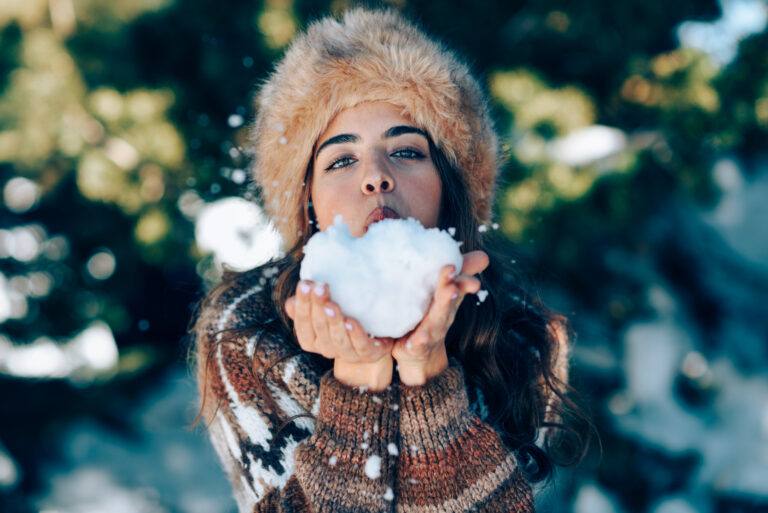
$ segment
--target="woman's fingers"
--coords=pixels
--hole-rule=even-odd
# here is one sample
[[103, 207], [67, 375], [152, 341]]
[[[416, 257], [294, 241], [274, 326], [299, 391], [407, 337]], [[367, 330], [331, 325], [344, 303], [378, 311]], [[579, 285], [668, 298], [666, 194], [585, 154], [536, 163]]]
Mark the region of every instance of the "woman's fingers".
[[343, 324], [344, 331], [349, 341], [351, 350], [355, 353], [358, 358], [363, 361], [376, 360], [375, 356], [384, 354], [383, 347], [381, 340], [372, 340], [367, 334], [357, 320], [350, 318], [346, 318]]
[[485, 252], [477, 250], [466, 253], [463, 256], [463, 263], [461, 271], [461, 274], [470, 275], [478, 274], [487, 268], [489, 264], [489, 257]]
[[348, 362], [369, 362], [374, 361], [388, 354], [392, 344], [391, 340], [388, 346], [380, 341], [371, 340], [356, 320], [345, 318], [339, 306], [330, 300], [330, 292], [328, 286], [320, 283], [316, 284], [310, 281], [301, 281], [297, 286], [296, 295], [286, 299], [286, 312], [294, 321], [294, 327], [299, 344], [304, 350], [316, 353], [330, 359], [341, 359]]
[[287, 299], [285, 305], [287, 315], [294, 321], [294, 328], [299, 345], [306, 351], [319, 354], [329, 359], [339, 359], [346, 362], [373, 363], [390, 354], [394, 341], [390, 339], [371, 339], [356, 319], [345, 318], [339, 306], [330, 300], [330, 292], [328, 286], [303, 280], [297, 285], [296, 295]]
[[454, 266], [445, 266], [441, 270], [436, 293], [428, 315], [430, 321], [430, 335], [440, 336], [446, 333], [450, 325], [446, 325], [450, 316], [450, 312], [453, 307], [460, 299], [461, 292], [460, 288], [456, 283], [457, 277], [455, 276], [456, 270]]
[[423, 360], [430, 357], [431, 353], [444, 344], [446, 334], [453, 323], [458, 309], [466, 294], [478, 292], [481, 286], [480, 280], [472, 275], [482, 272], [489, 266], [489, 260], [487, 254], [481, 251], [473, 251], [464, 255], [462, 268], [460, 273], [451, 265], [443, 267], [440, 271], [435, 292], [427, 313], [415, 330], [408, 335], [398, 340], [393, 351], [393, 355], [401, 364], [404, 359], [414, 361]]
[[311, 307], [310, 312], [311, 322], [315, 337], [317, 341], [316, 347], [318, 352], [327, 358], [335, 358], [336, 355], [330, 342], [330, 337], [328, 323], [328, 314], [325, 309], [326, 303], [328, 299], [328, 288], [325, 284], [319, 283], [312, 286], [312, 290], [309, 294]]
[[456, 278], [455, 283], [459, 290], [459, 294], [462, 296], [466, 294], [475, 294], [480, 290], [481, 284], [480, 280], [472, 276], [461, 275]]
[[351, 347], [356, 354], [361, 355], [365, 354], [368, 349], [368, 345], [372, 343], [370, 339], [356, 319], [348, 318], [344, 320], [344, 331], [350, 342]]
[[426, 317], [427, 325], [425, 326], [430, 337], [436, 340], [442, 340], [453, 322], [457, 311], [465, 295], [478, 292], [481, 286], [481, 281], [465, 272], [480, 272], [488, 266], [488, 257], [483, 251], [474, 251], [465, 255], [464, 265], [462, 269], [463, 273], [456, 275], [454, 266], [445, 266], [441, 269], [435, 294]]
[[346, 326], [349, 322], [344, 317], [339, 306], [330, 300], [328, 287], [324, 285], [314, 286], [312, 293], [312, 321], [317, 342], [316, 346], [318, 351], [328, 358], [338, 358], [348, 362], [365, 361], [370, 360], [371, 347], [372, 343], [356, 321], [351, 325], [356, 328], [355, 337], [355, 343], [351, 342], [350, 331]]
[[311, 314], [311, 298], [310, 296], [312, 288], [311, 282], [301, 281], [297, 286], [296, 294], [292, 303], [294, 325], [294, 329], [299, 343], [302, 348], [308, 351], [312, 351], [314, 347], [315, 333], [312, 325]]
[[332, 345], [337, 356], [349, 355], [353, 349], [349, 339], [348, 330], [344, 327], [345, 320], [338, 305], [328, 300], [323, 307], [326, 316], [329, 335], [329, 341]]
[[[489, 264], [489, 256], [484, 252], [479, 250], [466, 253], [463, 257], [463, 263], [461, 273], [454, 279], [454, 283], [458, 286], [459, 292], [459, 300], [459, 304], [464, 295], [477, 293], [481, 287], [481, 283], [479, 279], [473, 276], [485, 270]], [[458, 308], [458, 304], [455, 306]]]

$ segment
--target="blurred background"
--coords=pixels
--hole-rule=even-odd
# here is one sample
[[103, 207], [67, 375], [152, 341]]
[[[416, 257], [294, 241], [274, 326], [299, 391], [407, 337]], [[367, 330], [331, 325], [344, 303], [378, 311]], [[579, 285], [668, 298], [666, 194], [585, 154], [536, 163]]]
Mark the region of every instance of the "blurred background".
[[[508, 160], [499, 189], [495, 221], [487, 233], [508, 245], [508, 256], [543, 300], [569, 317], [576, 331], [573, 382], [588, 402], [600, 437], [580, 467], [562, 470], [538, 499], [541, 511], [663, 513], [768, 512], [768, 6], [761, 0], [655, 0], [449, 1], [398, 0], [391, 2], [463, 55], [489, 91]], [[195, 385], [187, 366], [186, 328], [196, 302], [225, 268], [246, 269], [267, 260], [279, 248], [257, 205], [258, 191], [249, 183], [244, 147], [254, 88], [307, 20], [354, 4], [343, 0], [1, 0], [0, 11], [0, 512], [233, 512], [236, 506], [204, 432], [190, 428], [197, 411]]]

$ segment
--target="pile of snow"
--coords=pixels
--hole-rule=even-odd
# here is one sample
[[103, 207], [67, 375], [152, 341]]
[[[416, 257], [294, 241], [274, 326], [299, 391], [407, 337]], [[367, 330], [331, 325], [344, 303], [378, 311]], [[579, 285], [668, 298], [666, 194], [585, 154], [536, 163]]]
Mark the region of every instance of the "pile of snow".
[[367, 333], [377, 337], [400, 337], [414, 328], [425, 315], [436, 287], [440, 269], [446, 265], [453, 265], [460, 271], [463, 261], [458, 242], [446, 232], [436, 228], [426, 229], [415, 219], [399, 220], [389, 219], [373, 224], [363, 237], [355, 238], [350, 233], [348, 225], [337, 215], [333, 225], [313, 236], [304, 248], [305, 255], [300, 272], [301, 279], [328, 284], [332, 300], [338, 304], [345, 315], [357, 319]]

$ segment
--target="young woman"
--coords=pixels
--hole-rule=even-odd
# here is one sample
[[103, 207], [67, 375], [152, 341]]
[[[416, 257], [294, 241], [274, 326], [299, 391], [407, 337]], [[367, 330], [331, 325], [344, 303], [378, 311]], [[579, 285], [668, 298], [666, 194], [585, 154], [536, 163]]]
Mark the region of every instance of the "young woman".
[[[248, 272], [230, 275], [202, 302], [194, 331], [203, 414], [212, 440], [233, 485], [240, 511], [409, 511], [534, 511], [530, 483], [548, 476], [552, 459], [550, 430], [558, 426], [566, 405], [568, 341], [564, 321], [530, 299], [484, 250], [479, 227], [489, 222], [498, 162], [498, 144], [480, 86], [456, 57], [392, 11], [350, 10], [341, 21], [329, 18], [316, 22], [295, 41], [260, 92], [252, 135], [253, 175], [261, 187], [264, 202], [289, 248], [285, 258]], [[355, 236], [362, 236], [371, 224], [386, 218], [415, 218], [427, 227], [453, 228], [465, 251], [463, 269], [443, 268], [428, 312], [416, 329], [397, 340], [369, 338], [355, 319], [348, 318], [331, 299], [327, 285], [298, 280], [303, 247], [312, 234], [329, 226], [340, 213]], [[484, 302], [464, 299], [482, 288], [490, 293]]]

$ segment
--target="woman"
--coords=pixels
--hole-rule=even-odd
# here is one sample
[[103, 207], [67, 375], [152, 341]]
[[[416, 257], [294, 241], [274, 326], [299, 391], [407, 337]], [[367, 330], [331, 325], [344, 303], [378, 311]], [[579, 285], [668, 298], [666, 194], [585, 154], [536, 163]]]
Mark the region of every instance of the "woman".
[[[558, 424], [565, 400], [567, 356], [565, 322], [528, 298], [483, 250], [479, 227], [489, 222], [498, 162], [498, 144], [480, 86], [456, 57], [392, 11], [350, 10], [340, 22], [330, 18], [314, 23], [292, 45], [260, 92], [252, 135], [253, 176], [262, 188], [263, 201], [290, 249], [285, 258], [254, 270], [230, 276], [203, 301], [194, 330], [203, 413], [215, 447], [232, 481], [240, 511], [534, 511], [530, 483], [549, 474], [548, 429]], [[369, 338], [355, 319], [348, 318], [329, 297], [328, 287], [297, 279], [304, 245], [312, 234], [329, 226], [339, 213], [358, 237], [374, 222], [391, 217], [414, 217], [427, 227], [453, 228], [465, 252], [463, 269], [444, 268], [427, 314], [415, 329], [398, 340]], [[490, 292], [486, 301], [463, 300], [482, 288]]]

